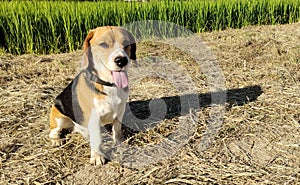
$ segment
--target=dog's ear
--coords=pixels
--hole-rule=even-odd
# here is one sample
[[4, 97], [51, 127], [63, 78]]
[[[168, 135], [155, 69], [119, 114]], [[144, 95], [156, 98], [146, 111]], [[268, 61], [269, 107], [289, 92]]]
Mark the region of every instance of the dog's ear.
[[130, 59], [135, 60], [136, 60], [136, 51], [137, 47], [136, 46], [136, 42], [134, 36], [130, 33], [128, 32], [130, 40], [130, 44], [131, 48], [130, 53]]
[[131, 52], [130, 59], [135, 60], [136, 60], [136, 43], [132, 43], [131, 46]]
[[89, 61], [91, 56], [90, 41], [93, 38], [95, 30], [90, 30], [85, 39], [83, 44], [84, 58], [83, 56], [82, 68], [84, 68], [84, 69], [88, 67]]

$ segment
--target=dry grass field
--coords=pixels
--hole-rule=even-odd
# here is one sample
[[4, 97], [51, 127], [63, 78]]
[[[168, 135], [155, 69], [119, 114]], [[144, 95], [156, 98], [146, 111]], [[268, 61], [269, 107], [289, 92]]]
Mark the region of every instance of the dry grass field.
[[[251, 26], [236, 30], [232, 29], [216, 32], [199, 34], [207, 46], [212, 50], [219, 61], [218, 65], [224, 74], [227, 91], [226, 109], [221, 127], [215, 135], [207, 149], [199, 151], [197, 146], [202, 142], [211, 108], [208, 83], [206, 78], [192, 58], [172, 46], [150, 41], [138, 43], [138, 58], [162, 56], [172, 61], [186, 70], [193, 81], [196, 92], [201, 101], [193, 116], [197, 116], [196, 126], [185, 145], [168, 157], [154, 163], [134, 168], [112, 161], [101, 167], [89, 166], [89, 144], [78, 134], [74, 133], [67, 135], [66, 142], [63, 146], [56, 148], [49, 146], [48, 133], [48, 116], [51, 105], [54, 99], [78, 72], [82, 51], [70, 53], [50, 55], [28, 55], [16, 56], [0, 53], [0, 184], [285, 184], [300, 184], [300, 23], [286, 25], [268, 26]], [[166, 79], [148, 77], [132, 85], [129, 100], [133, 112], [141, 117], [148, 112], [143, 109], [151, 99], [161, 99], [169, 102], [171, 108], [181, 107], [175, 97], [184, 96], [186, 92], [176, 90]], [[179, 119], [189, 121], [190, 114], [179, 116], [174, 110], [164, 119], [159, 120], [159, 123], [145, 131], [134, 131], [124, 126], [125, 139], [124, 143], [134, 146], [150, 146], [160, 142], [162, 138], [180, 129]], [[130, 73], [146, 70], [141, 63], [139, 69], [132, 66]]]

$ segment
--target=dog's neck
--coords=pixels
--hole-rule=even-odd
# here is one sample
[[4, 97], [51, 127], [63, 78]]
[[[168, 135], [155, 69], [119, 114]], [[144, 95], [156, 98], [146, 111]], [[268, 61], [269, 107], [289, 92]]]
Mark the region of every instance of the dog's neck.
[[83, 72], [84, 72], [87, 79], [102, 85], [107, 86], [115, 86], [115, 84], [101, 79], [97, 74], [93, 74], [96, 73], [92, 71], [87, 68], [88, 69], [83, 70]]

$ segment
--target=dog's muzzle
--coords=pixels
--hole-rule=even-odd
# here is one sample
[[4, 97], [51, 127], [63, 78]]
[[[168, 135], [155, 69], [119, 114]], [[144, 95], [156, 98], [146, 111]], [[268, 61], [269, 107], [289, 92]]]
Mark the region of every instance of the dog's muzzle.
[[118, 67], [122, 68], [126, 66], [128, 63], [128, 58], [127, 57], [123, 57], [119, 56], [120, 57], [116, 57], [114, 61]]

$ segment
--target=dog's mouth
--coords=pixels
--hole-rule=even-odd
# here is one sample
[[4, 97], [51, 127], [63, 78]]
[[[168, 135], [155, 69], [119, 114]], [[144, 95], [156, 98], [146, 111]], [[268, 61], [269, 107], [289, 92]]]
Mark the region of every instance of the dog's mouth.
[[112, 71], [112, 74], [113, 80], [115, 84], [118, 88], [126, 88], [128, 85], [128, 76], [126, 71]]

